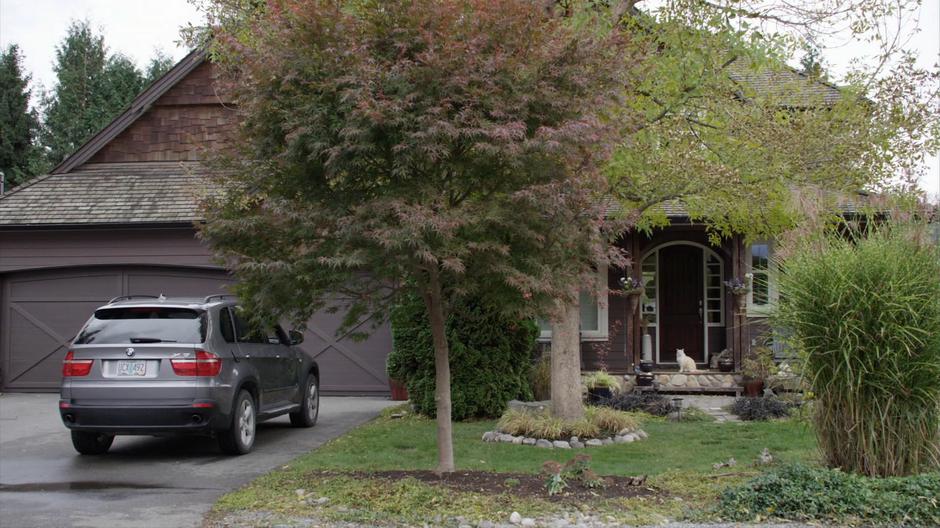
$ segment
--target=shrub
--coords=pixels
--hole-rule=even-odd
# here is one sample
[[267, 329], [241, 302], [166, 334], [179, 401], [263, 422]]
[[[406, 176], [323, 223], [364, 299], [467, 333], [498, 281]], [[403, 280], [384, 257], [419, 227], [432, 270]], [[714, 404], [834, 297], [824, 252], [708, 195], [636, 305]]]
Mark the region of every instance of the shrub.
[[[529, 380], [532, 358], [538, 331], [534, 322], [509, 318], [492, 308], [485, 307], [473, 301], [467, 301], [452, 308], [447, 324], [447, 334], [450, 351], [452, 414], [454, 421], [477, 417], [497, 417], [505, 410], [507, 402], [513, 399], [529, 400], [532, 396]], [[392, 310], [393, 350], [388, 359], [388, 376], [406, 383], [411, 402], [417, 412], [430, 416], [435, 416], [434, 388], [435, 378], [432, 339], [423, 302], [416, 297], [408, 297]]]
[[731, 407], [730, 412], [745, 421], [765, 421], [772, 418], [780, 418], [787, 417], [793, 405], [774, 397], [742, 397], [735, 400]]
[[725, 490], [720, 496], [717, 512], [724, 520], [747, 521], [771, 517], [792, 520], [807, 521], [811, 520], [838, 523], [847, 521], [860, 520], [867, 524], [881, 524], [895, 526], [940, 526], [940, 474], [934, 473], [908, 477], [897, 477], [880, 479], [845, 473], [841, 471], [797, 465], [789, 465], [767, 472], [743, 485]]
[[640, 393], [624, 393], [615, 395], [605, 404], [616, 410], [631, 412], [644, 412], [656, 416], [667, 416], [673, 411], [672, 404], [665, 396], [655, 392], [644, 392]]
[[936, 467], [940, 458], [937, 433], [940, 426], [940, 313], [940, 253], [937, 248], [918, 241], [915, 230], [899, 226], [881, 228], [855, 240], [836, 235], [797, 248], [782, 266], [779, 306], [775, 325], [792, 333], [791, 342], [805, 358], [804, 373], [816, 398], [814, 421], [820, 445], [828, 465], [873, 476], [905, 475]]
[[534, 414], [519, 410], [510, 409], [504, 413], [497, 423], [497, 428], [502, 432], [516, 436], [532, 436], [538, 416]]

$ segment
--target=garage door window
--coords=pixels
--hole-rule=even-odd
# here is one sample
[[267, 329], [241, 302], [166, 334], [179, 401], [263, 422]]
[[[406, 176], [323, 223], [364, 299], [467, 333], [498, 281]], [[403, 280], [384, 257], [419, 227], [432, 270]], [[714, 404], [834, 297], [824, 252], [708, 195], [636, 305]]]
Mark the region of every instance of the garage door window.
[[92, 318], [81, 331], [75, 341], [76, 344], [121, 344], [144, 343], [203, 343], [206, 337], [206, 325], [205, 312], [190, 309], [162, 307], [129, 307], [101, 309], [97, 310]]

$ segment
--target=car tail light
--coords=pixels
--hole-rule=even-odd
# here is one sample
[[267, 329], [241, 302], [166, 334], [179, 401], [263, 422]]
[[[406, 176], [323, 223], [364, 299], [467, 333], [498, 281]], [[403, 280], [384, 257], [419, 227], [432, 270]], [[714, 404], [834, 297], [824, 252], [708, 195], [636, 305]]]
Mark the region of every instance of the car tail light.
[[63, 362], [63, 377], [76, 377], [87, 376], [90, 372], [93, 363], [93, 359], [79, 360], [74, 359], [74, 351], [68, 351]]
[[195, 359], [172, 359], [170, 360], [174, 373], [179, 376], [203, 376], [210, 377], [218, 375], [221, 370], [222, 363], [220, 357], [216, 354], [202, 350], [195, 350]]

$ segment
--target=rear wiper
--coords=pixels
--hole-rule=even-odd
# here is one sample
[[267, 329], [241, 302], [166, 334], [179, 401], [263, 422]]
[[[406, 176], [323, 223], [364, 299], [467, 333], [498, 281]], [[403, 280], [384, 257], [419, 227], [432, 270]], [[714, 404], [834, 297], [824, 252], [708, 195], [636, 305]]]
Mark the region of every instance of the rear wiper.
[[130, 338], [130, 343], [150, 343], [173, 342], [177, 341], [171, 340], [164, 340], [159, 338], [143, 337], [134, 337]]

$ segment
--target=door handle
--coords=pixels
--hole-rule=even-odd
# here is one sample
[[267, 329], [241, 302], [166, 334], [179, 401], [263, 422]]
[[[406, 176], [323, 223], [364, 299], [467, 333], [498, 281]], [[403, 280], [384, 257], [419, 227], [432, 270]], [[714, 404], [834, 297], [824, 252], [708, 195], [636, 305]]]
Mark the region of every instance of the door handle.
[[703, 319], [703, 302], [700, 298], [700, 300], [698, 300], [698, 313], [700, 321], [700, 323]]

